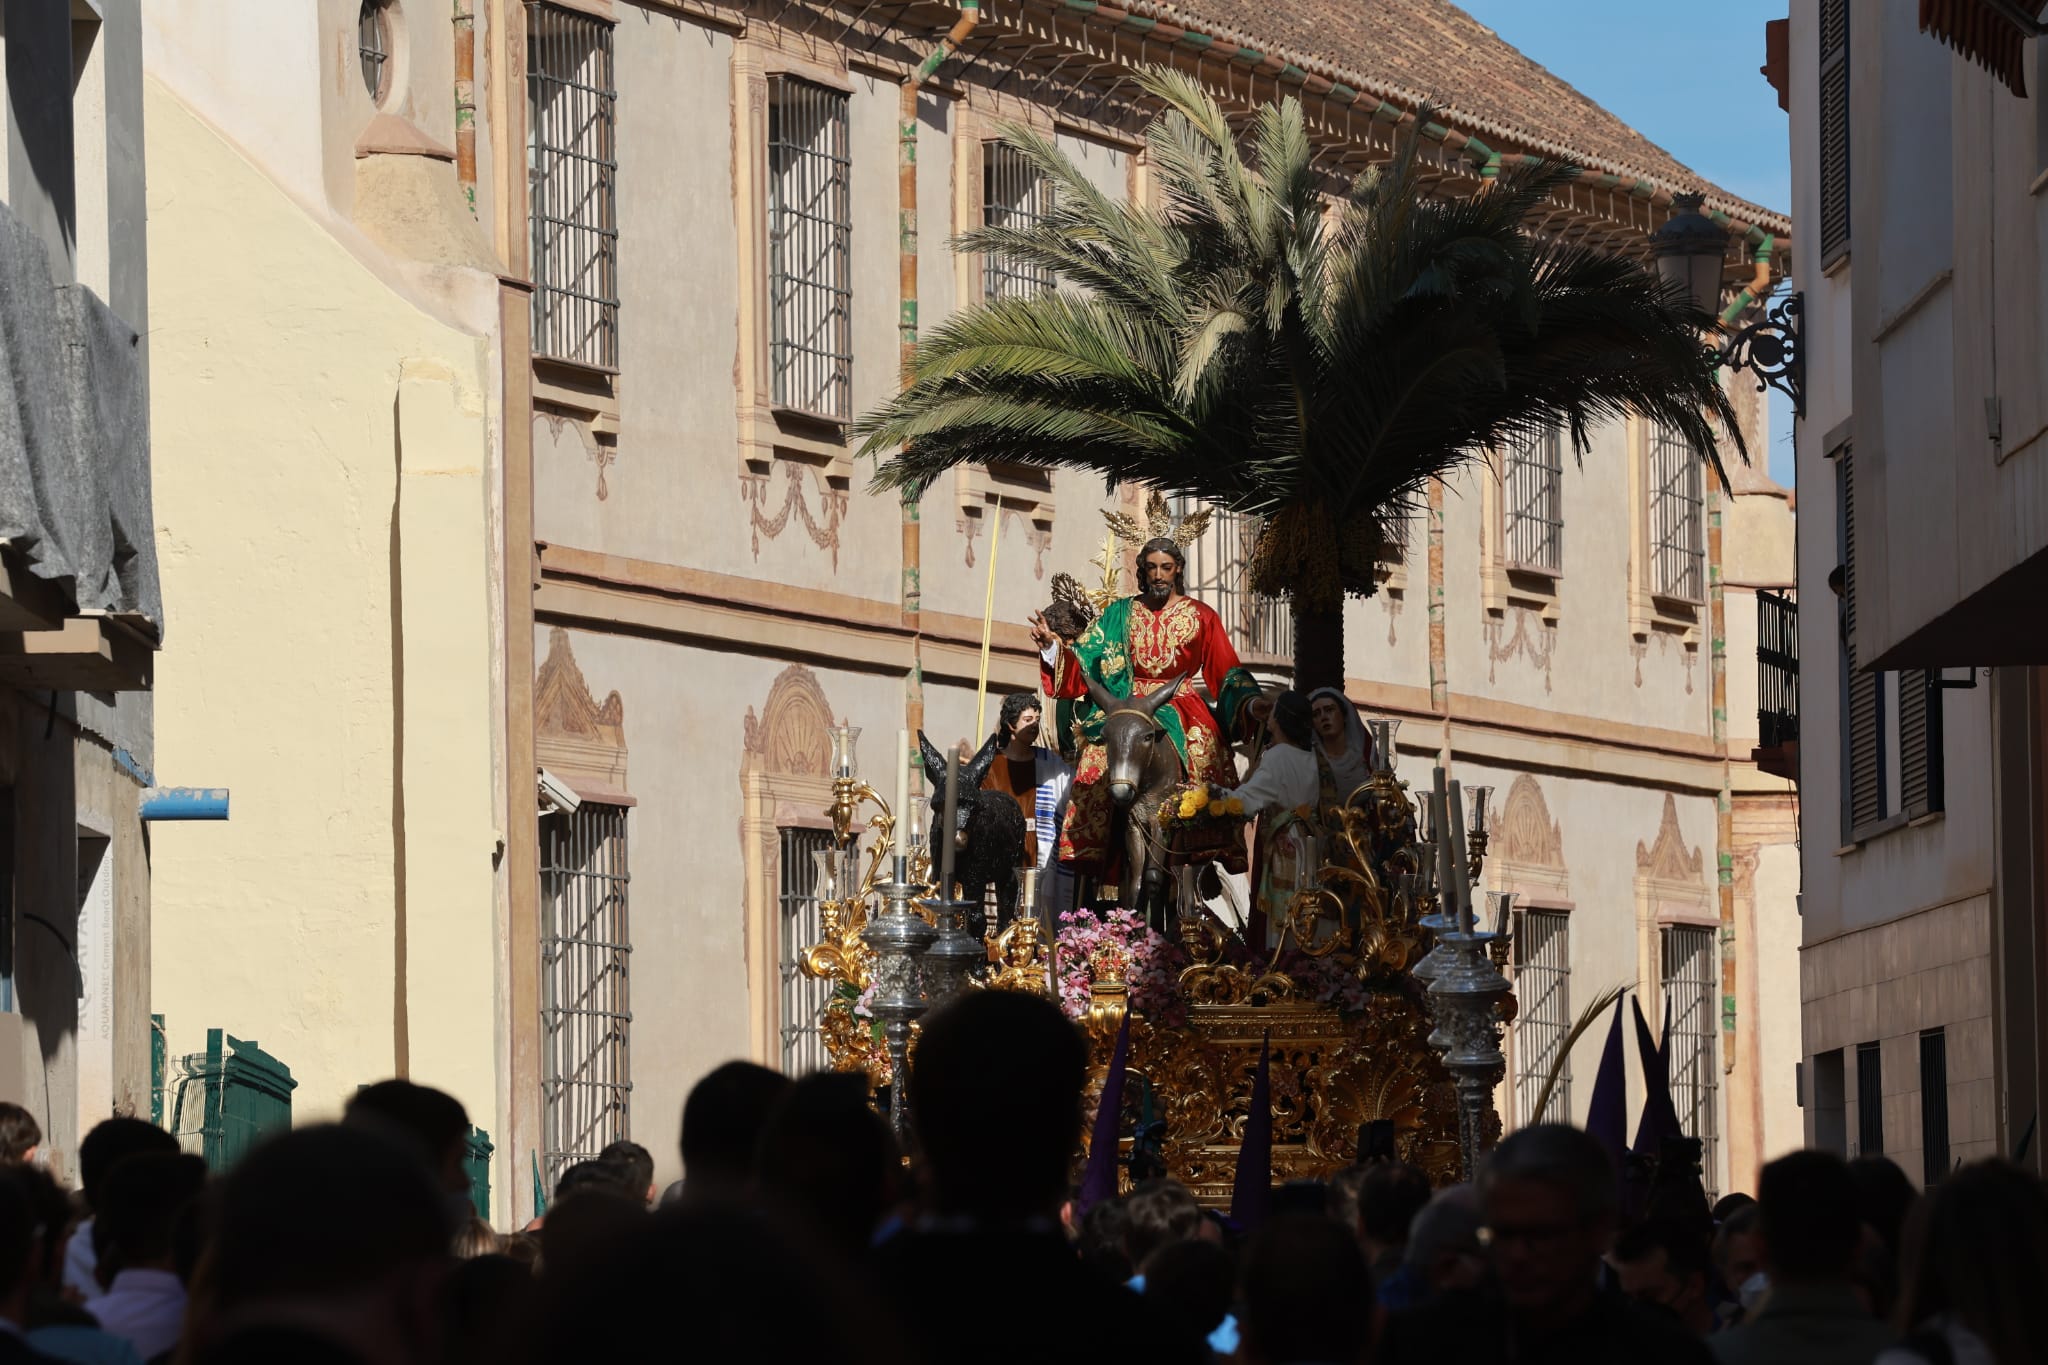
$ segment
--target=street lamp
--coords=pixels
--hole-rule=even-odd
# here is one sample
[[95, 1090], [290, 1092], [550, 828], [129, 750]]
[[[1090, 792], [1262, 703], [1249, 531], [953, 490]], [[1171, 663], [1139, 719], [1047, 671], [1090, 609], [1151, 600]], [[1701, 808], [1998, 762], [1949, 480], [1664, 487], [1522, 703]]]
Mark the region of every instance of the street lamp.
[[[1720, 317], [1722, 274], [1729, 232], [1702, 212], [1703, 195], [1690, 191], [1673, 196], [1677, 212], [1650, 238], [1651, 252], [1661, 279], [1683, 291], [1694, 307], [1711, 316]], [[1796, 414], [1803, 416], [1804, 357], [1798, 342], [1802, 295], [1794, 292], [1766, 305], [1763, 316], [1730, 333], [1715, 353], [1715, 363], [1735, 370], [1748, 369], [1757, 379], [1759, 392], [1767, 386], [1777, 388], [1792, 401]]]

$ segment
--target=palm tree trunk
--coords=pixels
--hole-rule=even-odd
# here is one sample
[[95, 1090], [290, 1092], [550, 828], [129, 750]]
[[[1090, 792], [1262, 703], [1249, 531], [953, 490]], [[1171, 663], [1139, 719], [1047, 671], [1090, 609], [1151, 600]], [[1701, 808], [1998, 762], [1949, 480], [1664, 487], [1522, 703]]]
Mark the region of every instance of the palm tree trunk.
[[1294, 689], [1304, 694], [1326, 685], [1342, 691], [1344, 683], [1344, 624], [1342, 598], [1331, 609], [1319, 609], [1308, 604], [1298, 592], [1290, 600], [1294, 632]]

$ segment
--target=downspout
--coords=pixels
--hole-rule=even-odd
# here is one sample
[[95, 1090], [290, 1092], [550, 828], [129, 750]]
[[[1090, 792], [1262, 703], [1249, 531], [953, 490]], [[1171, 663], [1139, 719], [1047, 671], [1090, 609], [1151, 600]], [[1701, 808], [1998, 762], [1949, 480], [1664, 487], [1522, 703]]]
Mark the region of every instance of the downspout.
[[[918, 333], [918, 270], [917, 103], [919, 89], [972, 32], [980, 21], [980, 0], [959, 0], [959, 18], [939, 43], [903, 80], [899, 113], [899, 294], [900, 382], [908, 386], [913, 376]], [[911, 662], [906, 684], [906, 726], [914, 734], [924, 726], [922, 661], [920, 497], [907, 489], [901, 495], [902, 523], [901, 611], [911, 635]]]
[[[1755, 273], [1750, 284], [1745, 286], [1720, 314], [1722, 326], [1732, 326], [1755, 301], [1769, 292], [1771, 265], [1775, 247], [1775, 237], [1751, 226], [1748, 238], [1756, 246], [1753, 258]], [[1724, 223], [1728, 222], [1726, 214], [1713, 213], [1708, 216]]]
[[459, 183], [466, 203], [473, 217], [476, 212], [476, 167], [474, 71], [474, 42], [475, 0], [453, 0], [455, 121], [456, 163]]
[[1731, 495], [1727, 487], [1710, 467], [1707, 475], [1710, 485], [1707, 513], [1707, 542], [1711, 651], [1711, 736], [1720, 758], [1720, 783], [1716, 801], [1716, 868], [1720, 937], [1722, 1067], [1724, 1075], [1732, 1074], [1735, 1065], [1738, 986], [1737, 934], [1733, 872], [1732, 766], [1728, 746], [1727, 686], [1727, 647], [1723, 568], [1723, 519]]

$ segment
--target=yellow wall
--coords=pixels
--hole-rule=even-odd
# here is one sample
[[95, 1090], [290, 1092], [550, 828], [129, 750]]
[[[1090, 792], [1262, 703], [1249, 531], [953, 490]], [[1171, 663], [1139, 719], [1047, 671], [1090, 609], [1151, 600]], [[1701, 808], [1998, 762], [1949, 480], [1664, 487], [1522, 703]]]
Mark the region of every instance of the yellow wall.
[[156, 512], [166, 598], [180, 605], [157, 671], [158, 767], [233, 789], [231, 821], [155, 828], [154, 992], [175, 1053], [197, 1049], [209, 1025], [258, 1042], [293, 1068], [299, 1121], [333, 1116], [352, 1088], [399, 1070], [455, 1093], [482, 1127], [501, 1129], [496, 1054], [493, 794], [487, 488], [493, 360], [487, 340], [441, 322], [378, 275], [360, 238], [348, 246], [154, 78], [147, 95]]

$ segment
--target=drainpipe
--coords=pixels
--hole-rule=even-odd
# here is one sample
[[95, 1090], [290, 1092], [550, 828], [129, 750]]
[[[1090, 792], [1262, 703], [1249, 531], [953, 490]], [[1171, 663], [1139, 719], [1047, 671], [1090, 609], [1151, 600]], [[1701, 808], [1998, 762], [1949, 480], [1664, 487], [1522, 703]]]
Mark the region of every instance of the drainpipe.
[[[980, 23], [980, 0], [959, 0], [959, 18], [939, 43], [903, 80], [899, 116], [899, 208], [900, 296], [899, 329], [901, 381], [907, 385], [912, 379], [918, 334], [918, 273], [917, 101], [919, 89]], [[902, 495], [902, 561], [901, 606], [904, 621], [911, 631], [912, 659], [906, 686], [906, 724], [913, 734], [923, 728], [920, 499], [906, 489]]]
[[474, 0], [453, 0], [456, 164], [460, 186], [472, 216], [476, 213], [475, 106], [474, 83]]
[[1727, 687], [1727, 646], [1723, 573], [1723, 519], [1731, 498], [1726, 484], [1710, 468], [1707, 541], [1711, 652], [1711, 733], [1720, 758], [1720, 786], [1716, 802], [1716, 869], [1719, 918], [1722, 1056], [1723, 1074], [1731, 1074], [1735, 1066], [1738, 983], [1737, 936], [1733, 876], [1732, 768], [1728, 744]]

